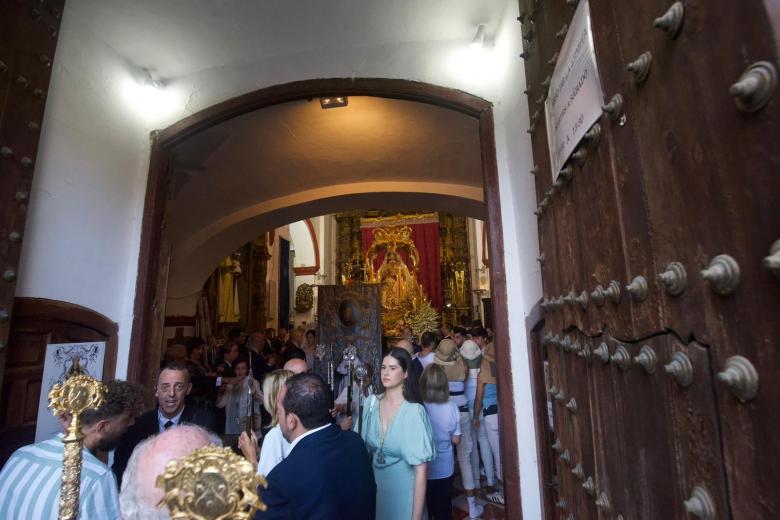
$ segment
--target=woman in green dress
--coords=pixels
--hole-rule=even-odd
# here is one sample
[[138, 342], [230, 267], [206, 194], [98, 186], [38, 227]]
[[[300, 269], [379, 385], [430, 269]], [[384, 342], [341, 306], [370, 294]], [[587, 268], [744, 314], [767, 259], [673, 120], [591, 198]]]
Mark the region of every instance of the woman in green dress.
[[364, 407], [362, 436], [371, 455], [377, 488], [376, 520], [422, 520], [425, 516], [426, 473], [427, 462], [433, 459], [435, 453], [430, 422], [424, 407], [420, 403], [418, 387], [414, 377], [408, 377], [412, 362], [410, 355], [405, 350], [396, 347], [391, 349], [381, 363], [381, 381], [384, 393], [370, 398]]

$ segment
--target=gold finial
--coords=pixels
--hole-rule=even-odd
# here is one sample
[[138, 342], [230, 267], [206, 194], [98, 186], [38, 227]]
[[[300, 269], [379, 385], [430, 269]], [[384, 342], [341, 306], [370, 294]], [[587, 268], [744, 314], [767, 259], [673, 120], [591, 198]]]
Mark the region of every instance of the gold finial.
[[267, 483], [263, 475], [256, 475], [251, 463], [228, 448], [209, 446], [197, 450], [182, 459], [169, 462], [166, 466], [165, 473], [157, 477], [156, 486], [164, 489], [165, 493], [159, 504], [165, 503], [169, 509], [173, 520], [249, 520], [257, 510], [265, 511], [266, 506], [262, 501], [257, 491], [259, 484], [267, 488]]
[[63, 382], [54, 385], [48, 395], [49, 401], [49, 408], [55, 416], [68, 415], [72, 417], [63, 440], [64, 446], [63, 467], [59, 508], [59, 520], [67, 520], [76, 519], [78, 515], [83, 435], [81, 431], [80, 416], [84, 411], [101, 406], [105, 400], [106, 387], [102, 383], [87, 375], [75, 375], [70, 377]]

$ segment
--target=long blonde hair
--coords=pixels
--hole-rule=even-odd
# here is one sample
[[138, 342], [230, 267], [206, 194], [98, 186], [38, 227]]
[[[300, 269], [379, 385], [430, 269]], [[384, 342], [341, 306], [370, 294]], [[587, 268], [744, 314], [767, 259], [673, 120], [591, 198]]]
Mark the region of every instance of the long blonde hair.
[[289, 378], [293, 376], [293, 372], [283, 369], [279, 369], [267, 374], [263, 381], [262, 389], [263, 393], [263, 404], [266, 410], [272, 417], [271, 427], [275, 427], [278, 422], [277, 415], [277, 402], [278, 396], [282, 387]]

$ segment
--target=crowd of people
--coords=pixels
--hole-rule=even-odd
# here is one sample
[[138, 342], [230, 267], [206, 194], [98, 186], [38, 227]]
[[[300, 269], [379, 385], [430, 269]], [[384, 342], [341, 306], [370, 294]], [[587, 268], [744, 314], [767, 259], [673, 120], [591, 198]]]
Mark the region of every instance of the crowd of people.
[[[257, 513], [257, 518], [451, 519], [457, 465], [471, 518], [479, 518], [484, 511], [480, 499], [503, 505], [496, 382], [495, 348], [488, 331], [478, 324], [470, 329], [446, 327], [423, 333], [418, 343], [408, 336], [385, 350], [379, 369], [379, 385], [345, 385], [335, 394], [313, 370], [316, 332], [296, 329], [276, 335], [272, 328], [246, 336], [240, 329], [231, 330], [226, 341], [215, 350], [199, 337], [168, 348], [154, 390], [158, 406], [139, 416], [145, 389], [124, 381], [108, 382], [106, 402], [97, 409], [83, 414], [84, 452], [79, 517], [139, 519], [169, 518], [155, 476], [162, 474], [166, 463], [210, 444], [230, 446], [244, 455], [268, 481], [268, 487], [259, 491], [267, 511]], [[0, 518], [56, 518], [63, 446], [62, 436], [18, 449], [0, 472]], [[365, 381], [372, 382], [374, 369], [370, 362], [358, 362], [366, 373]], [[111, 468], [97, 455], [114, 449]], [[60, 418], [66, 427], [69, 417]]]

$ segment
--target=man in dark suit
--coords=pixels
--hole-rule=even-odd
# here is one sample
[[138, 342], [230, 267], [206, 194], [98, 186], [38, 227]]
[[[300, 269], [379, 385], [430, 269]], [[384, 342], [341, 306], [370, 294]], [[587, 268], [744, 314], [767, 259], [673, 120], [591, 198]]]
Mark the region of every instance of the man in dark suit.
[[158, 378], [155, 395], [158, 401], [158, 407], [142, 415], [135, 420], [135, 424], [128, 429], [120, 440], [114, 455], [112, 469], [117, 479], [117, 485], [121, 488], [122, 477], [131, 454], [136, 446], [146, 438], [166, 430], [170, 427], [185, 423], [198, 425], [211, 431], [215, 431], [215, 420], [213, 414], [197, 407], [186, 404], [186, 397], [192, 389], [189, 372], [185, 365], [178, 363], [170, 363], [162, 369]]
[[284, 344], [282, 358], [283, 364], [293, 359], [301, 359], [306, 360], [306, 356], [304, 351], [301, 347], [303, 339], [304, 333], [302, 329], [298, 328], [291, 331], [289, 340]]
[[253, 376], [257, 381], [262, 383], [266, 373], [270, 372], [271, 368], [268, 364], [268, 358], [271, 354], [271, 349], [266, 345], [264, 333], [258, 331], [250, 335], [247, 347], [247, 354], [245, 357], [250, 360], [250, 364]]
[[376, 487], [370, 460], [363, 441], [354, 431], [343, 431], [331, 422], [329, 388], [317, 374], [303, 373], [291, 377], [281, 389], [278, 398], [278, 419], [283, 435], [291, 444], [289, 455], [267, 475], [268, 487], [260, 490], [263, 501], [267, 506], [267, 511], [257, 513], [255, 519], [356, 519], [365, 520], [375, 518]]

